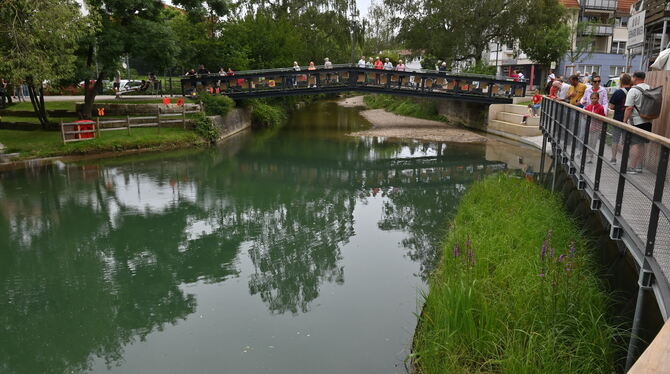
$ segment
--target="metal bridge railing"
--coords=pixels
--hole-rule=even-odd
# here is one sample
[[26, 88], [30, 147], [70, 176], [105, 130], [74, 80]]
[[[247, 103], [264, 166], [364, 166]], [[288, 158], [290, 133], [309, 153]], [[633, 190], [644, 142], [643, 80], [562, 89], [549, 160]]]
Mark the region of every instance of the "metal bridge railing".
[[[590, 199], [592, 210], [601, 212], [610, 225], [610, 237], [614, 240], [621, 240], [639, 266], [639, 290], [627, 367], [632, 364], [637, 344], [636, 329], [639, 325], [642, 301], [645, 290], [653, 290], [665, 321], [670, 314], [670, 289], [668, 281], [670, 277], [670, 186], [668, 179], [668, 162], [670, 146], [670, 139], [645, 131], [612, 119], [591, 113], [566, 103], [543, 98], [540, 125], [543, 135], [542, 171], [547, 141], [552, 144], [554, 169], [561, 165], [575, 181], [578, 189], [586, 191]], [[640, 173], [627, 167], [636, 159], [642, 159]]]
[[282, 69], [247, 71], [224, 76], [214, 75], [193, 76], [182, 79], [182, 94], [188, 95], [205, 90], [215, 93], [228, 95], [234, 98], [280, 96], [328, 92], [363, 91], [406, 94], [410, 95], [440, 97], [458, 97], [464, 100], [487, 102], [511, 102], [511, 97], [525, 97], [526, 83], [508, 79], [485, 76], [446, 73], [442, 72], [409, 70], [403, 71], [369, 69], [356, 67], [349, 65], [337, 65], [330, 69], [319, 67], [313, 70], [302, 69], [298, 71], [290, 69]]

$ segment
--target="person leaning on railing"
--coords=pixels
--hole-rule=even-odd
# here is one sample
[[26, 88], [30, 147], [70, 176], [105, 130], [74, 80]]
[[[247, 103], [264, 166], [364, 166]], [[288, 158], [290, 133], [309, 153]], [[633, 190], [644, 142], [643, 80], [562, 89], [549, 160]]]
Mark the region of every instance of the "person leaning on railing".
[[[634, 72], [632, 79], [634, 86], [627, 92], [625, 103], [626, 108], [624, 114], [623, 122], [627, 123], [631, 122], [634, 127], [650, 132], [652, 128], [652, 123], [646, 120], [641, 117], [637, 108], [642, 104], [643, 97], [641, 89], [646, 90], [650, 89], [649, 85], [645, 83], [646, 74], [643, 72]], [[644, 154], [645, 146], [650, 140], [633, 134], [631, 140], [631, 157], [627, 173], [636, 174], [642, 172], [642, 161]]]
[[[624, 117], [626, 96], [632, 84], [632, 80], [630, 75], [625, 73], [620, 76], [620, 88], [615, 91], [609, 101], [609, 108], [614, 111], [613, 119], [624, 122]], [[622, 130], [615, 126], [611, 126], [612, 136], [612, 143], [611, 150], [612, 154], [610, 162], [615, 164], [617, 156], [620, 147], [621, 141]]]
[[586, 90], [587, 86], [579, 81], [579, 77], [576, 74], [569, 77], [570, 87], [567, 93], [567, 97], [566, 97], [570, 104], [580, 107], [582, 107], [580, 102]]

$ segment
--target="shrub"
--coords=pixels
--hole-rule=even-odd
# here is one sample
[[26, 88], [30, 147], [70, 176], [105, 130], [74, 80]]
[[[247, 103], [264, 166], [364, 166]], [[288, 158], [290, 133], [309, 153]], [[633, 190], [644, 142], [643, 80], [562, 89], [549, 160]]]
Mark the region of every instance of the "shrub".
[[194, 127], [194, 131], [206, 140], [211, 143], [216, 143], [220, 136], [219, 132], [210, 119], [202, 113], [198, 113], [193, 120]]
[[279, 126], [286, 118], [286, 111], [280, 106], [276, 106], [268, 104], [266, 102], [259, 100], [254, 100], [250, 103], [252, 124], [269, 127]]
[[206, 114], [211, 116], [218, 115], [224, 116], [228, 114], [231, 109], [235, 106], [235, 102], [227, 96], [218, 95], [214, 95], [206, 93], [200, 93], [198, 96], [199, 101], [203, 103], [204, 110]]
[[376, 109], [383, 109], [396, 114], [418, 118], [433, 120], [444, 121], [445, 119], [439, 115], [435, 103], [428, 101], [418, 101], [407, 98], [401, 98], [388, 95], [369, 95], [364, 98], [365, 103], [371, 108]]

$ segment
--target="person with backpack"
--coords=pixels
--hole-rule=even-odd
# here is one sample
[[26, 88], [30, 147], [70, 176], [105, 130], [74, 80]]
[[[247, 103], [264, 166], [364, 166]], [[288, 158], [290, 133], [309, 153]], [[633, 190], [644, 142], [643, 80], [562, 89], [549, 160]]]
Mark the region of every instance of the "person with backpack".
[[[632, 125], [640, 129], [651, 132], [652, 128], [652, 120], [660, 116], [662, 100], [662, 86], [652, 89], [645, 82], [646, 74], [643, 72], [635, 72], [632, 79], [634, 85], [627, 93], [625, 103], [624, 122], [628, 123], [629, 119]], [[627, 170], [628, 174], [637, 174], [642, 172], [642, 162], [645, 151], [645, 145], [650, 140], [636, 135], [632, 135], [631, 144], [631, 161]]]
[[[613, 119], [623, 122], [624, 117], [626, 96], [632, 85], [632, 77], [628, 74], [625, 73], [620, 76], [620, 88], [615, 91], [609, 101], [609, 108], [614, 111]], [[610, 163], [616, 163], [617, 155], [620, 147], [622, 130], [616, 126], [611, 126], [612, 139], [611, 152], [611, 156]]]

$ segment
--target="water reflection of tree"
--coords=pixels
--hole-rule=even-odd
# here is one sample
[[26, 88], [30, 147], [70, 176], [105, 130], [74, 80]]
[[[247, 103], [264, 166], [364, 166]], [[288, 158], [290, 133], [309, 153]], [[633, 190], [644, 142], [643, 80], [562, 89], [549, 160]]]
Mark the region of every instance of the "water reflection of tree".
[[[353, 234], [353, 213], [359, 194], [380, 185], [389, 193], [380, 228], [405, 230], [411, 234], [403, 243], [412, 259], [421, 262], [424, 275], [434, 259], [435, 228], [444, 220], [462, 192], [453, 172], [425, 174], [425, 170], [440, 170], [441, 156], [417, 161], [387, 161], [402, 152], [419, 157], [430, 149], [422, 144], [409, 146], [382, 142], [335, 142], [324, 139], [317, 141], [310, 135], [285, 148], [283, 136], [264, 140], [262, 147], [230, 157], [213, 150], [197, 155], [190, 155], [176, 162], [144, 161], [113, 168], [82, 168], [52, 169], [33, 175], [31, 171], [0, 176], [0, 235], [8, 240], [0, 242], [0, 321], [5, 329], [0, 344], [0, 369], [20, 373], [56, 373], [86, 369], [93, 354], [104, 358], [110, 365], [122, 358], [123, 346], [187, 317], [196, 310], [196, 298], [184, 292], [182, 285], [199, 281], [215, 283], [238, 275], [236, 255], [244, 242], [254, 269], [248, 282], [250, 294], [258, 294], [272, 313], [307, 312], [324, 282], [344, 283], [340, 248]], [[396, 173], [409, 165], [418, 170], [415, 176]], [[128, 196], [135, 189], [139, 195], [133, 204]], [[470, 162], [453, 160], [450, 169]]]
[[[419, 145], [406, 145], [410, 153], [434, 154], [434, 161], [460, 159], [459, 163], [434, 167], [428, 164], [425, 168], [409, 170], [409, 177], [416, 183], [406, 183], [401, 187], [391, 187], [382, 191], [384, 197], [383, 216], [377, 225], [383, 230], [402, 230], [410, 235], [401, 241], [401, 245], [408, 250], [407, 255], [414, 261], [420, 264], [420, 276], [425, 280], [436, 264], [439, 256], [439, 245], [445, 234], [443, 230], [435, 229], [445, 227], [445, 223], [455, 211], [458, 203], [469, 184], [490, 172], [489, 165], [479, 154], [479, 148], [463, 147], [449, 147], [440, 143], [423, 143]], [[454, 152], [460, 153], [461, 157], [454, 157]]]

